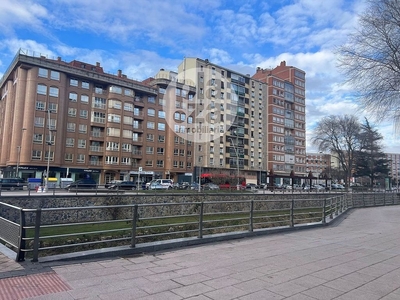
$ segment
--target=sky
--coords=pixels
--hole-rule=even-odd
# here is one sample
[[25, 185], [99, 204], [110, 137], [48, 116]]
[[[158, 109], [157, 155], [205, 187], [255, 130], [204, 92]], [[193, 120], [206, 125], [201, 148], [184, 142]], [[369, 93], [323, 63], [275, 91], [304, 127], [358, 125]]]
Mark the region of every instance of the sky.
[[358, 27], [358, 16], [366, 8], [365, 0], [270, 0], [266, 1], [250, 0], [98, 0], [0, 0], [0, 78], [7, 69], [19, 49], [33, 51], [51, 58], [61, 57], [65, 61], [78, 60], [93, 64], [100, 62], [106, 72], [116, 74], [119, 69], [130, 78], [140, 80], [153, 76], [162, 68], [175, 71], [184, 57], [198, 57], [244, 74], [254, 74], [257, 67], [274, 68], [283, 61], [306, 72], [306, 98], [307, 152], [317, 151], [310, 141], [316, 124], [326, 115], [355, 114], [363, 122], [366, 116], [384, 137], [384, 152], [400, 153], [400, 138], [395, 136], [393, 123], [389, 121], [378, 123], [358, 107], [352, 96], [352, 87], [344, 83], [344, 79], [337, 68], [336, 53], [337, 47], [346, 42], [349, 33]]

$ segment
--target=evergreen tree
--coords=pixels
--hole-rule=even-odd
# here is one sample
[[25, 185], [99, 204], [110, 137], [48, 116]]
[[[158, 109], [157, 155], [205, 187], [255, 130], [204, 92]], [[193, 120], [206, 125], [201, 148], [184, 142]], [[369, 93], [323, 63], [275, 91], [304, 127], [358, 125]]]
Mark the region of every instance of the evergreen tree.
[[355, 170], [354, 175], [356, 177], [370, 177], [370, 184], [373, 185], [376, 179], [384, 178], [387, 177], [390, 171], [389, 166], [389, 162], [386, 158], [385, 154], [382, 150], [381, 141], [383, 140], [383, 136], [372, 126], [366, 118], [365, 123], [361, 125], [360, 141], [361, 147], [356, 156]]

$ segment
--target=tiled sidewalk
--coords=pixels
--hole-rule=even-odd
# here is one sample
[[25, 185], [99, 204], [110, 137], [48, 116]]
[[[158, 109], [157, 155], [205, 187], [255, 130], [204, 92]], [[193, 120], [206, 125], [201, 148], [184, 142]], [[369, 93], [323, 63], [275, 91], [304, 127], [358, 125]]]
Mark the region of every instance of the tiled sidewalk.
[[[324, 299], [353, 300], [361, 299], [366, 300], [400, 300], [400, 207], [394, 206], [354, 210], [346, 219], [336, 226], [298, 231], [287, 233], [205, 245], [146, 255], [85, 262], [71, 263], [63, 265], [51, 265], [51, 272], [42, 273], [42, 277], [51, 275], [53, 279], [64, 290], [57, 292], [44, 285], [44, 281], [37, 280], [34, 285], [24, 286], [24, 282], [14, 285], [7, 279], [0, 280], [0, 299], [19, 299], [12, 296], [23, 295], [18, 289], [41, 288], [41, 296], [33, 296], [28, 299], [118, 299], [161, 300], [189, 299], [193, 300], [228, 299], [248, 300], [273, 299], [307, 300]], [[7, 295], [1, 292], [7, 282]]]

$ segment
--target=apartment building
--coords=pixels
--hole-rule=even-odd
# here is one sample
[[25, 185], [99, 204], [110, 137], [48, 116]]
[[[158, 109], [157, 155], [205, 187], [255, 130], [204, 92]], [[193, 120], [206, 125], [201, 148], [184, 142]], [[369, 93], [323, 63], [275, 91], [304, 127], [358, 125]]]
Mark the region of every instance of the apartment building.
[[282, 61], [279, 66], [272, 69], [266, 69], [258, 68], [252, 78], [266, 83], [268, 88], [266, 104], [268, 117], [266, 129], [268, 133], [266, 143], [267, 153], [267, 160], [266, 169], [271, 173], [277, 175], [286, 176], [291, 173], [297, 176], [303, 176], [307, 174], [306, 157], [306, 130], [305, 107], [305, 72], [293, 66], [287, 66], [285, 61]]
[[225, 174], [245, 178], [247, 183], [255, 183], [266, 182], [264, 163], [266, 155], [266, 148], [264, 143], [267, 133], [264, 129], [266, 124], [267, 115], [264, 107], [267, 97], [267, 85], [263, 82], [251, 78], [249, 74], [245, 75], [212, 63], [208, 59], [190, 58], [185, 58], [178, 67], [177, 79], [181, 81], [192, 83], [196, 88], [196, 97], [188, 102], [189, 111], [193, 117], [193, 124], [186, 124], [192, 134], [188, 138], [193, 140], [195, 144], [194, 153], [195, 177], [201, 174]]
[[53, 59], [19, 51], [0, 82], [1, 97], [0, 112], [5, 118], [0, 119], [0, 169], [5, 177], [11, 176], [43, 178], [49, 168], [49, 176], [57, 178], [91, 176], [101, 184], [116, 179], [149, 181], [154, 178], [170, 178], [176, 181], [193, 181], [203, 174], [224, 174], [244, 178], [249, 183], [269, 183], [268, 172], [287, 177], [293, 170], [298, 177], [306, 174], [305, 148], [305, 73], [284, 63], [274, 69], [269, 70], [257, 69], [256, 75], [243, 74], [198, 58], [185, 58], [178, 67], [177, 72], [162, 69], [153, 77], [140, 82], [130, 79], [119, 70], [117, 75], [105, 73], [99, 62], [94, 65], [79, 61], [63, 62], [61, 58]]
[[77, 179], [83, 176], [91, 176], [100, 183], [115, 179], [136, 179], [140, 176], [145, 181], [155, 178], [165, 178], [165, 174], [187, 174], [192, 172], [192, 163], [187, 151], [181, 152], [181, 148], [189, 146], [184, 141], [178, 140], [180, 146], [178, 150], [179, 156], [185, 158], [176, 165], [173, 156], [174, 151], [170, 143], [176, 142], [174, 135], [168, 128], [159, 98], [163, 87], [130, 80], [120, 71], [115, 75], [105, 73], [99, 62], [94, 65], [79, 61], [65, 62], [60, 58], [52, 59], [19, 51], [0, 82], [1, 97], [0, 112], [4, 117], [0, 119], [0, 167], [4, 177], [18, 176], [24, 178], [43, 178], [49, 169], [49, 176], [58, 178], [69, 177]]
[[388, 153], [387, 152], [386, 157], [390, 162], [389, 164], [390, 170], [389, 177], [391, 177], [392, 178], [391, 187], [396, 187], [398, 190], [399, 186], [400, 168], [400, 154], [392, 153]]

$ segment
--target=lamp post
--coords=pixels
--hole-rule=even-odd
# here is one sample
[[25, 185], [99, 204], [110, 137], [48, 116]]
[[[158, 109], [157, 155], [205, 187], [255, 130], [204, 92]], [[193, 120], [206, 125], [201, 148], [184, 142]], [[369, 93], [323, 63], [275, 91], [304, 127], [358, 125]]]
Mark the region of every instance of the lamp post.
[[[20, 145], [18, 146], [17, 147], [17, 160], [16, 173], [16, 177], [19, 177], [19, 171], [20, 159], [21, 145]], [[27, 128], [22, 128], [22, 134], [21, 141], [23, 138], [23, 133], [26, 129]]]
[[47, 115], [48, 121], [47, 121], [49, 133], [49, 140], [47, 141], [48, 147], [47, 166], [46, 174], [45, 191], [46, 192], [48, 191], [49, 175], [50, 161], [50, 157], [52, 141], [52, 133], [50, 121], [50, 110], [47, 110]]
[[[229, 138], [233, 146], [236, 156], [237, 173], [237, 190], [240, 190], [240, 181], [239, 174], [240, 176], [239, 161], [239, 155], [238, 150], [234, 143], [232, 138]], [[237, 137], [236, 140], [238, 140]]]

